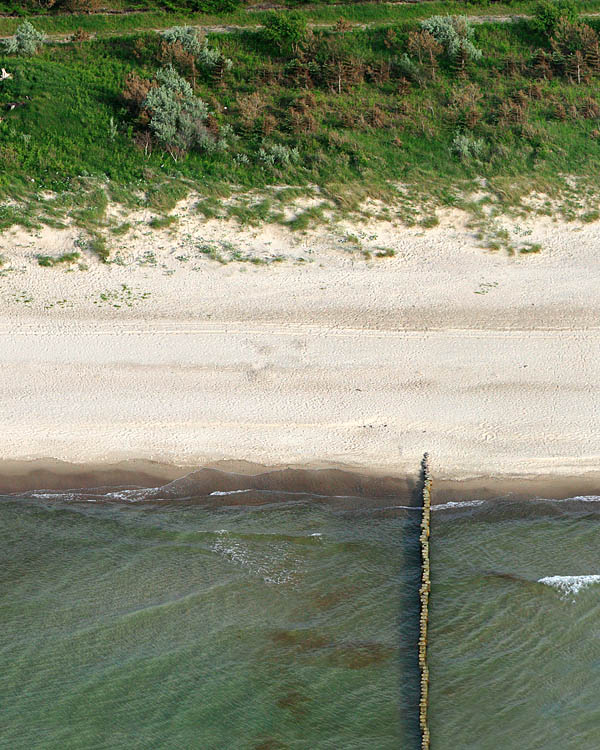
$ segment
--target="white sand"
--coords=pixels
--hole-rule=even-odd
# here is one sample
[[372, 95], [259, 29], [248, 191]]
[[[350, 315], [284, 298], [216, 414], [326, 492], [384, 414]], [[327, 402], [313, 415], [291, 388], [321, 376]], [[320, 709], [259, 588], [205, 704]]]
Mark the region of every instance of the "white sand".
[[[396, 472], [415, 471], [423, 451], [430, 451], [435, 473], [446, 476], [576, 474], [597, 469], [600, 456], [600, 366], [599, 225], [558, 224], [547, 218], [520, 222], [519, 236], [543, 244], [541, 253], [512, 257], [480, 248], [458, 213], [447, 213], [438, 227], [426, 231], [396, 227], [384, 222], [319, 229], [302, 236], [274, 226], [242, 231], [233, 222], [213, 221], [203, 224], [183, 206], [178, 232], [152, 231], [141, 223], [131, 235], [113, 240], [126, 265], [103, 265], [87, 256], [88, 271], [38, 267], [34, 253], [58, 254], [72, 250], [76, 232], [46, 229], [33, 235], [19, 229], [0, 236], [1, 251], [13, 267], [0, 278], [0, 385], [2, 416], [0, 459], [56, 458], [76, 462], [141, 458], [196, 465], [223, 459], [243, 459], [265, 464], [343, 465]], [[215, 263], [193, 250], [199, 242], [228, 240], [245, 253], [261, 256], [283, 254], [288, 259], [279, 264]], [[393, 247], [396, 257], [366, 261], [343, 240], [345, 230], [362, 236], [363, 247]]]

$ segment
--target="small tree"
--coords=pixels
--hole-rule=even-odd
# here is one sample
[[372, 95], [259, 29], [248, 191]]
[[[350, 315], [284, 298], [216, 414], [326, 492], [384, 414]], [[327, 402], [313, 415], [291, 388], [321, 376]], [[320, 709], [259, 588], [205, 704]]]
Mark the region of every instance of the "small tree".
[[578, 23], [571, 23], [565, 19], [561, 19], [558, 24], [551, 40], [551, 45], [553, 52], [553, 59], [573, 81], [579, 83], [593, 72], [598, 72], [600, 65], [600, 47], [598, 38], [594, 30], [589, 25]]
[[435, 39], [432, 34], [425, 30], [415, 31], [409, 33], [408, 42], [408, 50], [411, 55], [415, 55], [418, 59], [420, 64], [426, 67], [433, 80], [435, 80], [438, 63], [437, 58], [442, 52], [443, 48], [440, 42]]
[[483, 98], [483, 94], [478, 86], [472, 83], [458, 85], [452, 89], [450, 100], [450, 112], [454, 120], [462, 129], [466, 128], [472, 130], [477, 124], [481, 118], [482, 114], [479, 104]]
[[263, 34], [267, 41], [276, 46], [280, 52], [297, 54], [302, 43], [306, 38], [307, 32], [306, 22], [302, 17], [295, 13], [280, 13], [272, 12], [265, 18]]
[[257, 91], [255, 91], [250, 94], [240, 97], [237, 101], [237, 106], [242, 128], [247, 132], [251, 132], [262, 117], [267, 106], [267, 102], [264, 96]]
[[24, 21], [17, 29], [14, 36], [2, 42], [5, 51], [11, 54], [16, 54], [28, 56], [35, 55], [46, 40], [46, 36], [43, 32], [39, 32], [29, 21]]

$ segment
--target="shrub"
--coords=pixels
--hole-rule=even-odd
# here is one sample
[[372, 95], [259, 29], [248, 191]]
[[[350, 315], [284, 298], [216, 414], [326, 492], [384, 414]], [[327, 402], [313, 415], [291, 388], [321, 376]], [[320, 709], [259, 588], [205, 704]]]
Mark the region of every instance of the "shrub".
[[206, 43], [205, 37], [195, 27], [189, 26], [176, 26], [160, 32], [160, 36], [169, 44], [180, 43], [185, 50], [196, 56], [198, 56]]
[[434, 16], [421, 22], [421, 29], [429, 33], [443, 48], [445, 52], [453, 61], [470, 60], [479, 61], [482, 57], [482, 52], [474, 46], [472, 41], [473, 30], [466, 17], [462, 16]]
[[3, 40], [3, 46], [6, 52], [10, 54], [16, 54], [30, 56], [35, 55], [46, 39], [46, 35], [42, 32], [37, 31], [33, 25], [29, 22], [25, 21], [18, 27], [14, 36], [6, 40]]
[[297, 148], [291, 148], [282, 144], [264, 141], [259, 151], [259, 160], [269, 166], [286, 166], [292, 163], [296, 163], [299, 159], [299, 152]]
[[551, 36], [554, 32], [560, 20], [564, 19], [571, 23], [577, 22], [578, 16], [578, 11], [574, 0], [543, 0], [535, 7], [532, 23], [533, 27], [541, 33], [547, 36]]
[[133, 112], [138, 113], [142, 108], [150, 90], [156, 85], [155, 82], [141, 76], [134, 71], [130, 71], [125, 79], [122, 95], [123, 98]]
[[79, 252], [72, 252], [70, 253], [65, 253], [56, 257], [45, 255], [37, 255], [38, 265], [45, 267], [53, 267], [60, 264], [70, 264], [80, 259], [81, 255]]
[[424, 77], [422, 67], [408, 56], [405, 52], [396, 62], [396, 67], [400, 76], [405, 78], [406, 80], [411, 81], [420, 85], [424, 84]]
[[193, 147], [208, 147], [209, 141], [214, 141], [205, 124], [208, 114], [208, 107], [205, 102], [195, 96], [189, 83], [179, 75], [170, 65], [159, 70], [156, 75], [157, 86], [150, 89], [143, 104], [150, 117], [149, 127], [156, 139], [171, 155], [175, 160]]
[[175, 26], [160, 33], [161, 37], [170, 45], [175, 45], [179, 44], [184, 51], [194, 56], [200, 64], [208, 68], [214, 68], [218, 65], [223, 64], [228, 71], [232, 66], [232, 61], [224, 56], [218, 48], [209, 46], [207, 40], [195, 27], [189, 26]]
[[71, 38], [71, 41], [77, 43], [87, 41], [91, 38], [91, 34], [83, 29], [84, 28], [78, 27], [74, 32]]
[[302, 17], [295, 13], [282, 13], [272, 12], [265, 17], [263, 35], [267, 41], [277, 47], [280, 52], [291, 52], [296, 55], [300, 46], [306, 38], [307, 30], [306, 22]]
[[484, 141], [462, 133], [457, 133], [454, 137], [451, 146], [451, 152], [463, 160], [468, 160], [472, 159], [481, 160], [484, 152], [485, 145]]
[[250, 94], [240, 97], [237, 101], [237, 106], [242, 128], [247, 131], [251, 131], [262, 116], [267, 104], [265, 97], [256, 90]]

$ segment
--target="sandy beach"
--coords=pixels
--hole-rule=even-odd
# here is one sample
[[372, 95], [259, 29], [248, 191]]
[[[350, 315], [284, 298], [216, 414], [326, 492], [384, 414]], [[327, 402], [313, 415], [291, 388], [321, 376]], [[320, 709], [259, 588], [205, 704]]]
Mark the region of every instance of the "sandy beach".
[[[446, 212], [434, 229], [408, 228], [381, 221], [320, 227], [303, 234], [272, 226], [241, 229], [233, 222], [217, 220], [202, 223], [182, 205], [177, 231], [147, 230], [143, 215], [128, 236], [115, 240], [117, 263], [103, 264], [83, 253], [85, 266], [45, 268], [37, 264], [36, 253], [58, 254], [72, 250], [79, 234], [74, 230], [11, 230], [0, 237], [2, 253], [9, 260], [0, 277], [0, 389], [2, 401], [1, 461], [53, 459], [78, 463], [112, 463], [132, 458], [189, 466], [244, 460], [270, 466], [343, 467], [397, 474], [413, 473], [427, 450], [437, 477], [580, 476], [597, 469], [600, 452], [600, 304], [597, 263], [600, 224], [560, 224], [547, 217], [511, 222], [511, 231], [541, 245], [540, 253], [514, 255], [482, 248], [460, 212]], [[218, 262], [193, 253], [199, 243], [231, 242], [262, 262]], [[347, 246], [350, 233], [373, 255], [369, 260]], [[393, 248], [395, 257], [374, 257], [378, 247]]]

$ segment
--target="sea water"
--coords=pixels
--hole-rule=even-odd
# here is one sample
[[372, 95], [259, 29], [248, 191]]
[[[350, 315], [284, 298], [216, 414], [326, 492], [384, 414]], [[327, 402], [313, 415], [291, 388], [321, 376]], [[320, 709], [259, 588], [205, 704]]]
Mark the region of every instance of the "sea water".
[[592, 750], [600, 746], [600, 496], [557, 501], [549, 499], [523, 502], [488, 502], [465, 507], [438, 509], [433, 513], [432, 576], [429, 661], [431, 673], [430, 718], [432, 748], [482, 750]]
[[[255, 491], [173, 497], [166, 489], [107, 488], [83, 492], [39, 492], [0, 498], [0, 749], [87, 750], [98, 748], [196, 748], [207, 750], [417, 750], [419, 530], [419, 509], [402, 507], [407, 498], [326, 497], [304, 493]], [[593, 750], [600, 747], [600, 507], [597, 497], [566, 500], [454, 502], [433, 509], [431, 547], [432, 581], [429, 648], [431, 737], [433, 750]]]
[[415, 740], [414, 705], [418, 697], [414, 652], [418, 575], [418, 513], [366, 498], [326, 498], [299, 493], [251, 492], [246, 506], [243, 494], [161, 499], [161, 492], [119, 488], [83, 493], [40, 492], [0, 499], [0, 747], [12, 750], [172, 749], [229, 750], [396, 750]]

